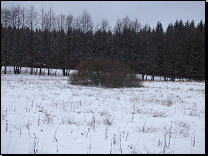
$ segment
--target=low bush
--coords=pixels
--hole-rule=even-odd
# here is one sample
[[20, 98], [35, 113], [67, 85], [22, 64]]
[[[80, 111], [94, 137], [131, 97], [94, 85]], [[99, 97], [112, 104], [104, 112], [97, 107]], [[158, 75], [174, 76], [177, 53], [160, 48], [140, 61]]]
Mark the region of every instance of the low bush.
[[92, 58], [80, 63], [78, 67], [78, 72], [71, 74], [69, 78], [69, 82], [72, 84], [77, 85], [85, 85], [102, 86], [111, 88], [126, 87], [141, 87], [141, 81], [136, 76], [136, 72], [133, 70], [122, 66], [117, 62], [111, 59], [105, 58]]

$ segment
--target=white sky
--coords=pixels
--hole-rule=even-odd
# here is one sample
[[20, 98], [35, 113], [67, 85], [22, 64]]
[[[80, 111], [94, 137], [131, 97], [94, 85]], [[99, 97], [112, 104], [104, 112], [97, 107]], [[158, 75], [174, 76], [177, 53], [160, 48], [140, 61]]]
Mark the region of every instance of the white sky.
[[92, 18], [94, 23], [94, 27], [104, 19], [108, 20], [111, 27], [114, 27], [118, 18], [123, 19], [128, 15], [131, 20], [135, 20], [136, 17], [140, 23], [144, 26], [145, 24], [149, 24], [151, 28], [155, 27], [158, 21], [162, 23], [164, 30], [167, 28], [168, 24], [173, 23], [177, 20], [182, 19], [184, 23], [188, 20], [190, 21], [193, 19], [197, 25], [201, 20], [205, 21], [205, 1], [1, 1], [1, 8], [5, 7], [9, 7], [13, 4], [23, 6], [27, 8], [33, 4], [36, 10], [39, 11], [43, 7], [47, 12], [51, 6], [56, 15], [58, 15], [62, 13], [66, 15], [71, 13], [75, 18], [79, 15], [86, 9], [89, 13]]

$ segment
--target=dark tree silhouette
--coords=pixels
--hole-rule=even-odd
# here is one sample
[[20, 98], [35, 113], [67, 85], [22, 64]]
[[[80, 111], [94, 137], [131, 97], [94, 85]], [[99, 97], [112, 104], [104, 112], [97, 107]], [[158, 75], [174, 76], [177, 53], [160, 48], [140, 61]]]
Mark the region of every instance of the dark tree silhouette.
[[192, 20], [191, 22], [187, 21], [178, 20], [168, 25], [167, 29], [164, 29], [160, 21], [156, 22], [156, 27], [152, 28], [146, 24], [142, 27], [137, 18], [133, 21], [127, 16], [122, 19], [118, 18], [112, 30], [107, 19], [102, 19], [95, 30], [92, 19], [87, 9], [80, 15], [75, 18], [70, 14], [66, 16], [62, 14], [57, 17], [51, 7], [47, 12], [42, 8], [38, 14], [33, 5], [27, 9], [17, 6], [11, 6], [9, 9], [5, 8], [1, 8], [1, 67], [4, 66], [4, 73], [6, 74], [7, 66], [14, 66], [14, 74], [20, 74], [22, 67], [30, 67], [30, 74], [37, 74], [37, 69], [34, 73], [34, 68], [40, 68], [39, 72], [40, 76], [42, 73], [41, 68], [48, 68], [48, 76], [51, 68], [62, 69], [64, 75], [69, 75], [69, 70], [77, 67], [79, 63], [90, 58], [97, 57], [108, 57], [118, 62], [122, 65], [135, 70], [137, 73], [142, 74], [142, 80], [145, 80], [144, 75], [151, 75], [153, 81], [155, 76], [162, 76], [167, 80], [168, 78], [174, 81], [177, 78], [184, 78], [198, 80], [205, 80], [205, 24], [202, 20], [197, 24]]

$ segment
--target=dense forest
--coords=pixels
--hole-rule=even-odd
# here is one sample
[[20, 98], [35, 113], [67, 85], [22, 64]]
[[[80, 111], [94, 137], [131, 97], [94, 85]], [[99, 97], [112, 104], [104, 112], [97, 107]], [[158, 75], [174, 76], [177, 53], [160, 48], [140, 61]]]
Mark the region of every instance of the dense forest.
[[152, 28], [147, 24], [142, 26], [137, 18], [133, 22], [128, 16], [122, 19], [118, 18], [114, 28], [111, 28], [107, 19], [103, 19], [95, 27], [93, 21], [87, 10], [83, 11], [83, 13], [76, 17], [71, 14], [67, 15], [61, 14], [57, 16], [51, 8], [47, 12], [43, 8], [37, 12], [33, 6], [26, 8], [19, 6], [12, 6], [9, 8], [1, 8], [1, 67], [4, 66], [4, 72], [6, 75], [6, 66], [13, 66], [15, 74], [21, 74], [21, 67], [30, 67], [30, 74], [36, 74], [34, 68], [40, 68], [40, 76], [41, 74], [41, 68], [48, 68], [48, 76], [50, 68], [63, 69], [63, 75], [68, 75], [69, 69], [75, 69], [80, 62], [92, 57], [108, 57], [113, 59], [124, 65], [133, 69], [142, 75], [143, 80], [145, 75], [152, 75], [152, 79], [156, 76], [163, 76], [165, 79], [170, 77], [173, 81], [177, 78], [185, 78], [197, 80], [205, 80], [205, 22], [201, 21], [197, 24], [193, 21], [187, 21], [177, 20], [173, 23], [171, 22], [165, 31], [160, 21], [157, 22], [156, 27]]

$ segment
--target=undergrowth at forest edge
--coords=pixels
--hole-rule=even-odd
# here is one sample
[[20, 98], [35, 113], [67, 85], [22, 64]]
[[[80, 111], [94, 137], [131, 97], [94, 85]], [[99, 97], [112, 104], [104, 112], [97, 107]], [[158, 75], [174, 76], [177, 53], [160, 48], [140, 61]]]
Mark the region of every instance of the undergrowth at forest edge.
[[115, 61], [108, 58], [92, 58], [80, 63], [78, 67], [78, 72], [71, 74], [69, 78], [69, 82], [72, 84], [79, 85], [83, 85], [90, 86], [88, 85], [95, 86], [103, 86], [108, 88], [129, 87], [141, 87], [141, 80], [136, 76], [136, 72], [133, 70], [122, 66], [118, 63]]

